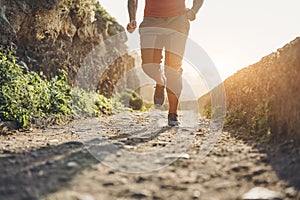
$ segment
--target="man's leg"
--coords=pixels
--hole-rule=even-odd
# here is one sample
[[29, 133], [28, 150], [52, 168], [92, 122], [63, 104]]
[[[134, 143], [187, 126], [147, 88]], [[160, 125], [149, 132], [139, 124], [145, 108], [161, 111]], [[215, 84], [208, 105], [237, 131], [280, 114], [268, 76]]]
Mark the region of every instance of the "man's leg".
[[166, 54], [165, 63], [165, 73], [167, 80], [167, 85], [166, 83], [167, 89], [167, 94], [169, 102], [169, 113], [172, 113], [177, 114], [177, 110], [178, 106], [179, 98], [181, 94], [182, 88], [182, 56], [176, 54], [168, 51], [166, 51], [165, 56]]
[[139, 29], [140, 31], [141, 46], [142, 66], [143, 71], [151, 78], [156, 82], [155, 90], [153, 99], [156, 106], [162, 106], [165, 100], [165, 81], [162, 76], [162, 73], [160, 69], [160, 66], [162, 59], [163, 39], [161, 29], [156, 28], [152, 27], [143, 27], [145, 25], [150, 26], [154, 24], [158, 20], [150, 18], [144, 20], [142, 23], [143, 26]]
[[162, 78], [160, 68], [160, 64], [162, 60], [162, 49], [153, 49], [147, 48], [143, 49], [143, 47], [141, 50], [142, 66], [143, 71], [158, 84], [160, 85], [164, 85], [164, 82]]
[[162, 73], [160, 68], [160, 64], [162, 59], [162, 50], [160, 49], [151, 49], [147, 48], [149, 49], [143, 49], [141, 50], [142, 54], [142, 67], [145, 73], [156, 82], [155, 90], [153, 99], [154, 103], [156, 106], [160, 106], [164, 104], [165, 98], [165, 81], [162, 77]]
[[160, 29], [156, 28], [154, 28], [155, 25], [159, 19], [153, 18], [144, 18], [143, 22], [141, 24], [139, 29], [140, 37], [141, 52], [142, 64], [142, 68], [144, 72], [158, 84], [160, 85], [164, 85], [164, 81], [162, 79], [161, 75], [160, 66], [162, 59], [162, 51], [163, 47], [161, 33]]
[[179, 98], [181, 94], [182, 86], [182, 62], [183, 56], [185, 49], [187, 37], [189, 30], [189, 22], [186, 15], [181, 15], [172, 18], [171, 17], [167, 28], [171, 28], [173, 31], [168, 35], [165, 48], [166, 48], [165, 65], [165, 73], [167, 80], [167, 91], [169, 103], [169, 116], [171, 113], [171, 117], [176, 116], [174, 119], [176, 121]]

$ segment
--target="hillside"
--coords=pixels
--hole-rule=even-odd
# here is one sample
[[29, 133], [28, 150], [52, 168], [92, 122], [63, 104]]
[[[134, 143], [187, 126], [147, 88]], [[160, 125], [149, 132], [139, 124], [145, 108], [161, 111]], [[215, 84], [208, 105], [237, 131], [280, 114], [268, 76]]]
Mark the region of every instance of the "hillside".
[[[239, 71], [235, 74], [224, 81], [224, 86], [226, 91], [227, 101], [227, 122], [232, 125], [242, 126], [246, 126], [256, 133], [260, 134], [279, 135], [283, 134], [292, 137], [300, 138], [300, 98], [299, 94], [300, 84], [300, 37], [296, 39], [273, 53], [263, 58], [258, 62]], [[210, 99], [208, 94], [199, 100], [201, 107], [208, 106]]]
[[[33, 0], [1, 0], [0, 30], [1, 34], [0, 41], [0, 45], [9, 46], [13, 45], [16, 50], [20, 61], [30, 69], [39, 72], [41, 71], [49, 78], [57, 73], [59, 69], [63, 69], [68, 72], [69, 81], [73, 86], [77, 80], [81, 81], [87, 81], [93, 79], [93, 84], [96, 80], [96, 85], [89, 89], [99, 89], [101, 93], [110, 96], [115, 83], [123, 74], [127, 70], [134, 66], [134, 59], [125, 52], [127, 48], [125, 44], [127, 39], [123, 27], [102, 8], [96, 0], [52, 0], [48, 1], [44, 0], [37, 1]], [[117, 42], [112, 43], [106, 40], [118, 34]], [[82, 78], [78, 78], [79, 73], [86, 75]], [[86, 65], [84, 69], [80, 69], [82, 65]], [[118, 55], [113, 57], [110, 55]], [[85, 83], [78, 83], [81, 85]]]

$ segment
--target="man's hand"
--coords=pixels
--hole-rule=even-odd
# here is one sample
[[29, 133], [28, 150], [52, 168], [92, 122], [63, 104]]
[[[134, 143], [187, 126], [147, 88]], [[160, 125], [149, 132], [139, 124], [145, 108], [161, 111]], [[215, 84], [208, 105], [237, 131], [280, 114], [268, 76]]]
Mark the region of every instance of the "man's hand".
[[137, 26], [137, 22], [135, 20], [131, 20], [130, 23], [129, 22], [126, 28], [129, 33], [133, 33], [135, 30]]
[[186, 12], [187, 17], [190, 21], [194, 21], [196, 18], [196, 12], [192, 9], [187, 9]]

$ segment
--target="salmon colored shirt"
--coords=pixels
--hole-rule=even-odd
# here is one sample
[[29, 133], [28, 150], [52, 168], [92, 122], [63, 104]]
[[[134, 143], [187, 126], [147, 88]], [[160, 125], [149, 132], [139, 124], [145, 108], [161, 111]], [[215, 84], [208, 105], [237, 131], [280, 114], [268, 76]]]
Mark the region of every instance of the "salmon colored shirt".
[[146, 0], [146, 4], [144, 12], [144, 16], [147, 17], [160, 17], [158, 18], [170, 17], [180, 15], [184, 13], [185, 13], [185, 0]]

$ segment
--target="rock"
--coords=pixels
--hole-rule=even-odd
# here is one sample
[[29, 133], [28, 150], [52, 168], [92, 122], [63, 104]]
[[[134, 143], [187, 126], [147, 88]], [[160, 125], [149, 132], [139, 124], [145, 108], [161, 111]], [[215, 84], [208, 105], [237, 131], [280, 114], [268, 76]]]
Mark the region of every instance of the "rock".
[[41, 170], [38, 172], [38, 176], [43, 176], [45, 174], [43, 170]]
[[166, 159], [180, 158], [189, 159], [190, 158], [189, 154], [185, 153], [183, 154], [168, 154], [163, 157]]
[[151, 196], [151, 192], [148, 190], [142, 189], [144, 190], [134, 191], [133, 190], [131, 197], [134, 199], [143, 199], [148, 197]]
[[199, 198], [201, 194], [201, 192], [197, 190], [195, 192], [194, 190], [193, 197], [194, 198]]
[[53, 139], [48, 141], [50, 142], [48, 143], [58, 143], [60, 141], [57, 139]]
[[252, 170], [253, 177], [254, 176], [258, 176], [266, 172], [266, 170], [258, 167]]
[[95, 198], [89, 194], [85, 194], [75, 193], [71, 195], [72, 200], [74, 198], [77, 200], [95, 200]]
[[76, 162], [68, 162], [67, 165], [68, 167], [75, 168], [79, 166]]
[[284, 198], [284, 195], [282, 193], [270, 190], [265, 188], [260, 187], [257, 187], [253, 188], [242, 196], [242, 199], [245, 200], [280, 200]]
[[285, 190], [286, 195], [288, 195], [288, 197], [295, 197], [297, 195], [297, 191], [294, 187], [290, 187]]
[[144, 183], [146, 180], [144, 177], [140, 176], [136, 179], [136, 183]]
[[8, 131], [16, 130], [18, 127], [17, 123], [13, 121], [7, 121], [5, 122], [0, 122], [0, 133], [6, 133]]
[[[124, 73], [134, 67], [134, 61], [133, 57], [126, 53], [127, 49], [126, 43], [127, 37], [123, 27], [105, 12], [95, 12], [95, 10], [102, 10], [101, 5], [96, 0], [76, 1], [48, 0], [37, 1], [33, 0], [20, 0], [16, 1], [6, 0], [0, 0], [0, 45], [7, 45], [13, 43], [18, 48], [17, 56], [20, 60], [28, 64], [28, 68], [38, 72], [42, 71], [48, 79], [57, 74], [61, 68], [68, 72], [68, 79], [71, 84], [78, 82], [84, 87], [89, 85], [86, 80], [86, 77], [94, 81], [92, 86], [96, 91], [96, 86], [104, 95], [112, 95], [115, 88], [116, 83], [123, 77]], [[101, 47], [101, 51], [95, 51], [97, 44]], [[87, 59], [89, 63], [87, 70], [84, 69], [86, 62]], [[79, 8], [81, 14], [75, 14]], [[109, 37], [117, 34], [117, 37]], [[80, 83], [81, 79], [85, 82]], [[133, 81], [137, 81], [136, 77]]]
[[115, 146], [119, 148], [122, 148], [126, 145], [122, 142], [113, 142], [112, 144]]
[[249, 166], [244, 165], [243, 167], [243, 165], [237, 166], [239, 165], [234, 165], [231, 169], [232, 171], [237, 173], [243, 171], [248, 171], [249, 170]]
[[94, 197], [88, 194], [82, 194], [78, 196], [79, 198], [79, 200], [94, 200]]
[[106, 182], [104, 182], [103, 185], [105, 187], [114, 186], [115, 185], [114, 182], [108, 181]]
[[141, 193], [135, 193], [130, 196], [134, 199], [140, 199], [148, 197], [147, 196]]
[[124, 149], [136, 149], [136, 147], [131, 145], [124, 145]]
[[30, 153], [32, 157], [38, 157], [38, 153], [36, 152], [32, 152]]
[[169, 144], [169, 142], [164, 141], [160, 141], [156, 143], [159, 145], [164, 146]]

